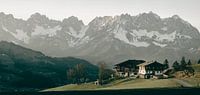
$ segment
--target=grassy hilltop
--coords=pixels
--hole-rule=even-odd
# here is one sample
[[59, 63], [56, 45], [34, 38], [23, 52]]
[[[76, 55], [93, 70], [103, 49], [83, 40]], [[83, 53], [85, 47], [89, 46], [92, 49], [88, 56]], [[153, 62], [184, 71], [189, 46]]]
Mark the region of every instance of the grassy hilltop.
[[62, 91], [79, 90], [103, 90], [120, 89], [129, 89], [146, 88], [163, 88], [167, 87], [166, 88], [174, 87], [178, 87], [182, 86], [171, 79], [120, 79], [122, 80], [117, 80], [110, 83], [102, 86], [98, 86], [92, 83], [88, 83], [79, 85], [73, 84], [62, 86], [61, 87], [51, 88], [43, 91]]

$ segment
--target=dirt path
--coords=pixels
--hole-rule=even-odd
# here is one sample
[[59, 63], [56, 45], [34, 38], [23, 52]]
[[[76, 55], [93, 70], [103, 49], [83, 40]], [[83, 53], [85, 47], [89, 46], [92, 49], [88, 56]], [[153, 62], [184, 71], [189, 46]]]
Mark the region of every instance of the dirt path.
[[184, 87], [193, 87], [191, 84], [187, 82], [180, 79], [172, 79]]

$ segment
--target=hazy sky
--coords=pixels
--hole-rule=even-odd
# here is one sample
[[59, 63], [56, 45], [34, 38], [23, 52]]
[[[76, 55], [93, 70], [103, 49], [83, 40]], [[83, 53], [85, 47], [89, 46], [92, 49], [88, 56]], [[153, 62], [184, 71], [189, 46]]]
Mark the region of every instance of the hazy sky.
[[119, 15], [123, 13], [128, 13], [132, 15], [136, 15], [140, 13], [152, 11], [156, 13], [162, 17], [162, 18], [171, 16], [175, 14], [179, 15], [182, 18], [189, 22], [200, 30], [200, 0], [0, 0], [0, 11], [2, 12], [13, 14], [15, 17], [20, 18], [26, 19], [30, 17], [30, 15], [36, 12], [47, 15], [49, 18], [54, 19], [61, 20], [68, 17], [73, 15], [84, 21], [86, 24], [97, 16], [110, 16]]

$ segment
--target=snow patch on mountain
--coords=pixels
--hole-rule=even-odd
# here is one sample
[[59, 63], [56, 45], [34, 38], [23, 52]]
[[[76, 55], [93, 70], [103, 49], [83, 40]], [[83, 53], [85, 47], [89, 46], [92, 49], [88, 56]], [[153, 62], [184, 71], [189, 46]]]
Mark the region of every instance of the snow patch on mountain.
[[34, 31], [34, 33], [33, 31], [31, 35], [33, 36], [42, 35], [47, 35], [48, 37], [52, 37], [56, 35], [58, 33], [56, 32], [62, 29], [59, 25], [54, 27], [55, 28], [45, 28], [41, 26], [36, 25], [36, 27]]
[[163, 41], [170, 42], [174, 42], [174, 41], [176, 37], [176, 31], [172, 33], [168, 34], [162, 34], [157, 31], [152, 31], [152, 32], [154, 35], [153, 34], [151, 38], [154, 36], [156, 37], [155, 40], [161, 42], [165, 42]]
[[[153, 44], [161, 47], [166, 47], [167, 45], [165, 44], [161, 44], [159, 43], [174, 42], [177, 37], [182, 38], [191, 39], [193, 38], [187, 35], [182, 35], [179, 33], [178, 33], [175, 31], [171, 33], [161, 33], [158, 31], [154, 31], [140, 30], [142, 29], [138, 30], [133, 30], [129, 32], [125, 30], [120, 27], [117, 31], [117, 29], [114, 30], [114, 37], [128, 44], [133, 45], [137, 47], [148, 47], [150, 44], [148, 42], [142, 41], [143, 39], [141, 38], [146, 37], [148, 37], [146, 38], [152, 39], [154, 40]], [[127, 35], [131, 35], [133, 37], [131, 38], [127, 39]], [[167, 30], [167, 27], [163, 27], [162, 30]]]
[[148, 47], [150, 44], [146, 42], [144, 42], [138, 41], [138, 40], [133, 38], [130, 42], [127, 37], [128, 36], [126, 36], [128, 32], [124, 30], [121, 28], [120, 27], [118, 31], [115, 31], [114, 36], [116, 38], [128, 44], [133, 45], [137, 47]]
[[133, 45], [137, 47], [148, 47], [150, 44], [146, 42], [136, 41], [138, 40], [130, 42], [127, 44]]
[[3, 25], [2, 24], [2, 29], [7, 32], [10, 31]]
[[81, 38], [85, 36], [87, 29], [88, 31], [89, 26], [83, 26], [82, 29], [81, 29], [78, 37]]
[[27, 33], [22, 30], [18, 29], [16, 29], [16, 32], [10, 32], [15, 38], [19, 40], [24, 42], [24, 43], [28, 44], [29, 42], [30, 37], [27, 35]]
[[81, 38], [85, 36], [85, 33], [89, 27], [87, 26], [84, 27], [84, 25], [80, 31], [76, 31], [71, 27], [69, 27], [69, 31], [67, 33], [75, 38]]
[[154, 45], [162, 47], [162, 48], [167, 46], [167, 44], [161, 44], [154, 41], [153, 43]]
[[141, 39], [141, 37], [146, 37], [154, 39], [155, 41], [162, 42], [174, 42], [174, 40], [175, 40], [177, 36], [187, 38], [187, 39], [191, 39], [191, 37], [187, 35], [182, 35], [179, 33], [178, 33], [175, 31], [171, 33], [166, 33], [164, 34], [157, 31], [153, 31], [147, 32], [147, 30], [142, 30], [136, 31], [138, 30], [134, 30], [129, 34], [132, 34], [133, 37]]
[[72, 47], [79, 46], [83, 44], [87, 43], [91, 40], [89, 36], [86, 36], [80, 39], [74, 40], [72, 40], [68, 41], [69, 46]]
[[163, 27], [162, 29], [161, 27], [161, 30], [166, 31], [169, 29], [167, 27]]
[[128, 31], [124, 31], [121, 27], [120, 29], [114, 32], [114, 37], [118, 39], [127, 43], [129, 43], [129, 41], [126, 36], [127, 32]]
[[177, 33], [177, 37], [182, 38], [192, 39], [192, 37], [187, 35], [182, 35], [179, 33]]
[[77, 45], [79, 45], [87, 43], [91, 40], [89, 36], [87, 36], [77, 41]]
[[176, 36], [176, 32], [174, 32], [170, 34], [162, 34], [157, 31], [146, 32], [148, 31], [146, 30], [142, 30], [136, 31], [138, 30], [134, 30], [130, 33], [134, 36], [133, 37], [139, 38], [144, 37], [152, 38], [156, 41], [163, 42], [164, 40], [169, 42], [173, 42]]

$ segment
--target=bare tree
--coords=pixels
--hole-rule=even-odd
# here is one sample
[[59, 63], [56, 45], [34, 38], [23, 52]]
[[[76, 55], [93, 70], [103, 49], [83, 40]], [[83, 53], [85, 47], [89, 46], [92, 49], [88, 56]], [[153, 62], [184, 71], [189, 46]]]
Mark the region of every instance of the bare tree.
[[83, 64], [77, 64], [75, 69], [76, 71], [76, 75], [77, 79], [76, 77], [77, 81], [78, 84], [84, 82], [86, 78], [86, 72]]
[[67, 78], [70, 82], [75, 83], [76, 77], [76, 73], [74, 69], [69, 69], [67, 72]]
[[111, 75], [114, 74], [114, 71], [111, 70], [107, 68], [105, 62], [101, 62], [100, 64], [99, 62], [99, 84], [102, 85], [107, 81], [109, 81], [109, 78], [111, 78]]
[[67, 73], [68, 80], [72, 82], [72, 83], [76, 83], [79, 84], [86, 81], [87, 77], [86, 71], [83, 64], [78, 64], [74, 67], [76, 68], [70, 69], [68, 70]]
[[103, 62], [99, 63], [99, 84], [102, 85], [103, 83], [105, 70], [105, 64], [106, 63]]

